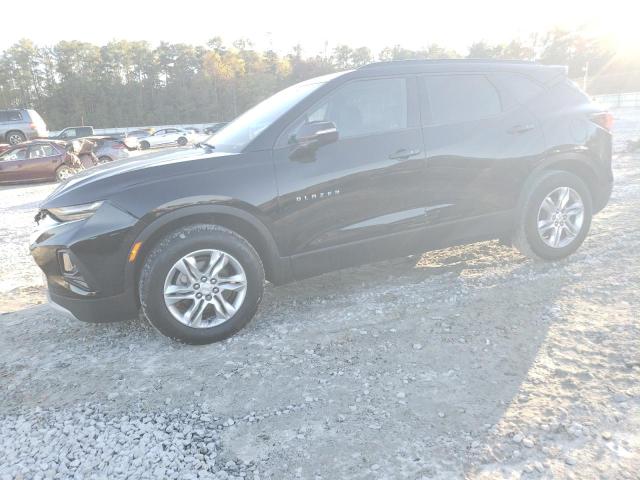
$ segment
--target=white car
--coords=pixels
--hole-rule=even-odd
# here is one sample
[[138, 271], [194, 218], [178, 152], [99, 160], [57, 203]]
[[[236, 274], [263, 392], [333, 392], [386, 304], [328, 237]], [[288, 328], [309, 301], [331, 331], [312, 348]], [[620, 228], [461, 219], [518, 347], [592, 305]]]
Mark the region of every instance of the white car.
[[194, 140], [194, 134], [185, 130], [174, 128], [164, 128], [156, 131], [156, 132], [149, 136], [141, 138], [139, 142], [140, 148], [144, 150], [153, 147], [173, 145], [177, 144], [178, 145], [183, 146]]

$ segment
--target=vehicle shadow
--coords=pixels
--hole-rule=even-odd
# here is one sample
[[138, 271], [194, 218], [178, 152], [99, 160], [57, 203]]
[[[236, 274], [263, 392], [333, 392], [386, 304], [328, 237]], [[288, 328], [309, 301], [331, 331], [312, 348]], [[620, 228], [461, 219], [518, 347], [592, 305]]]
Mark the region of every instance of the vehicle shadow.
[[[385, 462], [399, 462], [379, 436], [392, 436], [408, 467], [422, 474], [434, 471], [430, 458], [448, 458], [454, 451], [462, 460], [455, 470], [472, 461], [476, 452], [470, 449], [470, 431], [479, 436], [499, 420], [518, 393], [554, 319], [550, 312], [568, 277], [553, 274], [553, 267], [534, 264], [495, 242], [465, 247], [456, 247], [408, 259], [397, 260], [331, 273], [288, 286], [268, 288], [255, 325], [230, 340], [205, 347], [185, 346], [162, 337], [143, 320], [91, 326], [62, 316], [43, 305], [0, 316], [0, 378], [5, 388], [0, 391], [1, 414], [37, 407], [70, 408], [86, 402], [104, 404], [113, 409], [166, 408], [166, 404], [194, 408], [204, 403], [219, 417], [243, 418], [250, 411], [265, 412], [264, 423], [237, 422], [235, 429], [224, 437], [232, 455], [250, 455], [242, 445], [256, 444], [259, 431], [270, 430], [270, 457], [286, 456], [290, 432], [303, 424], [319, 429], [303, 442], [312, 443], [316, 456], [338, 457], [348, 464], [350, 452], [367, 452]], [[266, 413], [289, 409], [290, 413], [272, 422]], [[332, 468], [336, 479], [346, 474], [338, 461]], [[333, 435], [322, 434], [329, 417]], [[341, 438], [341, 454], [335, 451], [335, 437]]]

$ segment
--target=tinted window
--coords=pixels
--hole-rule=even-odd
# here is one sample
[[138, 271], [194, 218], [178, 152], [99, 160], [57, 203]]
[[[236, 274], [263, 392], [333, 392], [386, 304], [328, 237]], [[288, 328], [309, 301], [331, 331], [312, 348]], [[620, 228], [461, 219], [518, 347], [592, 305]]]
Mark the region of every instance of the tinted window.
[[543, 91], [543, 87], [534, 81], [523, 75], [515, 73], [501, 72], [503, 73], [496, 73], [491, 75], [492, 82], [496, 85], [500, 92], [503, 102], [504, 108], [507, 109], [519, 104], [524, 104], [536, 96]]
[[64, 131], [63, 131], [61, 135], [59, 135], [63, 138], [75, 137], [76, 135], [76, 130], [74, 129], [68, 129]]
[[292, 130], [293, 135], [304, 122], [323, 121], [331, 121], [335, 123], [341, 138], [360, 136], [381, 133], [407, 128], [407, 97], [406, 82], [404, 78], [391, 78], [389, 79], [365, 80], [352, 82], [338, 89], [310, 110], [296, 125]]
[[423, 119], [431, 119], [426, 123], [441, 124], [449, 124], [477, 120], [501, 113], [501, 102], [497, 91], [484, 75], [456, 75], [444, 76], [428, 76], [423, 78], [426, 94]]
[[20, 112], [18, 111], [1, 111], [0, 114], [0, 122], [11, 122], [20, 121], [22, 120], [22, 116]]

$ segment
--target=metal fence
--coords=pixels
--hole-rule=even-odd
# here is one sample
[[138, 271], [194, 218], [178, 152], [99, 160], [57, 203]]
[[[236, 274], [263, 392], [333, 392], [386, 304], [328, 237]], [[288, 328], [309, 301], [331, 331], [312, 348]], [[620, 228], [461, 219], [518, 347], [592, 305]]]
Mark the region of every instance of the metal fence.
[[[94, 134], [97, 135], [122, 134], [141, 129], [150, 129], [157, 130], [167, 128], [196, 128], [202, 131], [209, 126], [214, 125], [221, 122], [209, 122], [211, 123], [197, 124], [199, 123], [191, 124], [182, 124], [160, 125], [150, 126], [132, 127], [120, 128], [116, 127], [112, 128], [98, 128], [94, 129]], [[50, 131], [48, 136], [56, 136], [61, 131]]]
[[614, 108], [631, 107], [640, 108], [640, 92], [628, 92], [625, 93], [597, 95], [593, 96], [594, 100], [610, 108]]
[[[636, 108], [640, 108], [640, 92], [629, 92], [623, 93], [597, 95], [591, 96], [597, 102], [609, 108], [622, 108], [627, 107]], [[220, 122], [212, 122], [204, 124], [162, 125], [139, 127], [94, 129], [96, 135], [123, 133], [143, 128], [151, 128], [155, 130], [163, 128], [188, 128], [193, 127], [202, 130], [208, 126]], [[50, 132], [50, 137], [56, 134], [60, 132]]]

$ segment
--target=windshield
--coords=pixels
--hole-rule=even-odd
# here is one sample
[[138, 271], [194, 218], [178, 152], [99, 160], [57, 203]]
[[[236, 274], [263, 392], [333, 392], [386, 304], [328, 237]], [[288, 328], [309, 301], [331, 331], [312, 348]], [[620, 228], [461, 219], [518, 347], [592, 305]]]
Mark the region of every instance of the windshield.
[[325, 83], [323, 82], [315, 83], [300, 83], [287, 88], [268, 98], [247, 111], [202, 143], [214, 146], [218, 150], [229, 152], [238, 152], [245, 148], [256, 136], [309, 94]]

